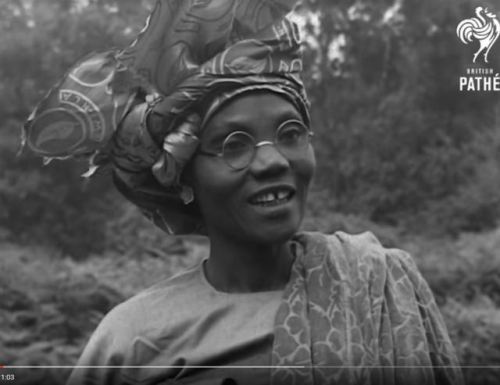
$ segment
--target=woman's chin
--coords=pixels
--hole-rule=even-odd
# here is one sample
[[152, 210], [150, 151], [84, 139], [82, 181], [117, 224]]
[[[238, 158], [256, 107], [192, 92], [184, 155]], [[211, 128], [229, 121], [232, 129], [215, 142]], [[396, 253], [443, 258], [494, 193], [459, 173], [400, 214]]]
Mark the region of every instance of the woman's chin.
[[296, 234], [300, 227], [303, 217], [303, 207], [292, 201], [287, 204], [276, 207], [251, 207], [238, 219], [244, 230], [245, 237], [254, 239], [256, 243], [277, 243], [286, 241]]
[[300, 225], [300, 221], [294, 223], [279, 223], [271, 225], [264, 226], [260, 226], [252, 229], [247, 232], [248, 240], [252, 239], [255, 243], [264, 244], [273, 244], [282, 243], [287, 241], [295, 235], [299, 229]]

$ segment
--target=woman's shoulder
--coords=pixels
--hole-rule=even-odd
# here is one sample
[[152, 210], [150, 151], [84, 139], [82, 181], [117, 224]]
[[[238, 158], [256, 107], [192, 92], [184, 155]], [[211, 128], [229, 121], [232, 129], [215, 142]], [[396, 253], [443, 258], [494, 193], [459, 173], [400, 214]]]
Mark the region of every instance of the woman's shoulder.
[[155, 342], [157, 337], [166, 336], [171, 330], [178, 330], [171, 326], [180, 324], [182, 315], [180, 311], [182, 305], [193, 303], [192, 299], [196, 297], [199, 290], [199, 264], [186, 271], [164, 280], [145, 290], [118, 305], [105, 315], [91, 337], [79, 361], [79, 365], [122, 365], [134, 363], [157, 353]]
[[326, 234], [318, 232], [305, 232], [297, 235], [296, 239], [302, 247], [302, 253], [305, 257], [305, 263], [314, 265], [323, 264], [332, 264], [340, 268], [344, 271], [358, 274], [361, 269], [369, 269], [367, 270], [379, 269], [387, 270], [397, 266], [405, 270], [416, 270], [416, 266], [412, 258], [409, 253], [401, 249], [385, 247], [373, 233], [368, 231], [358, 234], [350, 234], [340, 231], [330, 234]]
[[403, 302], [413, 297], [417, 298], [435, 311], [437, 308], [434, 303], [432, 292], [409, 253], [399, 249], [384, 247], [380, 241], [370, 232], [354, 235], [341, 232], [337, 232], [333, 234], [309, 233], [300, 234], [297, 239], [302, 246], [302, 251], [299, 256], [300, 268], [305, 269], [309, 284], [324, 287], [329, 285], [354, 293], [364, 293], [367, 298], [384, 298], [387, 294], [393, 298], [400, 298]]
[[186, 269], [176, 273], [167, 278], [160, 281], [147, 288], [130, 299], [135, 300], [143, 300], [146, 298], [154, 298], [159, 296], [163, 297], [165, 294], [174, 295], [179, 292], [183, 292], [187, 288], [201, 284], [202, 270], [202, 262], [197, 262], [196, 264]]
[[114, 307], [111, 311], [107, 313], [99, 326], [102, 329], [116, 329], [116, 325], [122, 325], [130, 329], [128, 332], [123, 331], [123, 335], [134, 333], [140, 329], [144, 329], [149, 321], [156, 319], [154, 312], [170, 309], [185, 301], [186, 297], [195, 291], [199, 283], [199, 270], [202, 266], [198, 264], [190, 268], [171, 277], [165, 279], [142, 291]]

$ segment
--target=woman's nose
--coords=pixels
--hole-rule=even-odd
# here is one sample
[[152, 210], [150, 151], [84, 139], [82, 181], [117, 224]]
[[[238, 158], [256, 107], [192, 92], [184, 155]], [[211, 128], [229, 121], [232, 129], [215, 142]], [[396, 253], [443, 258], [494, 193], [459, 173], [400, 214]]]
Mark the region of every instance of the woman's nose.
[[289, 166], [289, 160], [278, 150], [274, 144], [270, 142], [267, 142], [260, 146], [256, 146], [254, 157], [249, 166], [250, 171], [257, 177], [271, 176], [285, 171]]

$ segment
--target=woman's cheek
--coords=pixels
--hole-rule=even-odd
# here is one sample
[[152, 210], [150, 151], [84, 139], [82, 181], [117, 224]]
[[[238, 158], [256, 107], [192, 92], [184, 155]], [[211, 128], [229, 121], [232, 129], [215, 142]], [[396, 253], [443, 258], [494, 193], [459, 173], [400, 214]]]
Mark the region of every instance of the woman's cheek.
[[306, 184], [308, 187], [314, 175], [316, 167], [316, 162], [314, 150], [311, 145], [308, 153], [302, 158], [295, 162], [295, 171], [302, 182]]

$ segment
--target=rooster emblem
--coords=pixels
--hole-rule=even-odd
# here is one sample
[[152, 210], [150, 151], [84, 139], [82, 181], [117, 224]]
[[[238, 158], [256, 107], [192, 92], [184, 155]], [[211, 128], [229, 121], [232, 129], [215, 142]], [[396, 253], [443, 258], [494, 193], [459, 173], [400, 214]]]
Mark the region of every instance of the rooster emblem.
[[480, 53], [484, 52], [484, 59], [485, 63], [488, 63], [488, 55], [492, 47], [500, 35], [500, 23], [496, 15], [486, 8], [478, 7], [474, 10], [477, 17], [474, 17], [461, 21], [457, 27], [457, 35], [465, 45], [475, 39], [479, 40], [480, 46], [479, 48], [475, 53], [473, 57], [474, 64]]

